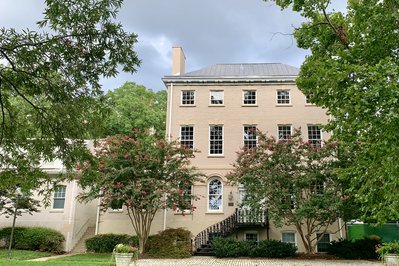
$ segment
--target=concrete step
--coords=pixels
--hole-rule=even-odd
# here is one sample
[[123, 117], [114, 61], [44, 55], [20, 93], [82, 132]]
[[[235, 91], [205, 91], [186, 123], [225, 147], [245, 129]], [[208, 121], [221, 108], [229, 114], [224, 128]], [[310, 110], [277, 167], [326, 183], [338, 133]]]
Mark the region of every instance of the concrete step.
[[71, 252], [72, 253], [86, 253], [87, 250], [86, 249], [85, 241], [89, 238], [93, 237], [95, 234], [95, 227], [88, 227], [86, 231], [78, 242], [75, 246]]

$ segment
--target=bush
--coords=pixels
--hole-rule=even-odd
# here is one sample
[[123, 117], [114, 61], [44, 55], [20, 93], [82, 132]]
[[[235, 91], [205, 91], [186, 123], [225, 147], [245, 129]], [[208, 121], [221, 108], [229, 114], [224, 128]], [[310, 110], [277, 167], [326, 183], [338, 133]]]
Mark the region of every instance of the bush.
[[254, 249], [250, 250], [250, 252], [249, 256], [256, 257], [278, 258], [290, 257], [295, 256], [297, 248], [297, 247], [289, 243], [287, 243], [275, 240], [263, 240], [265, 241], [260, 241], [256, 247]]
[[128, 244], [134, 246], [138, 246], [139, 244], [138, 237], [125, 234], [100, 234], [88, 239], [85, 241], [86, 249], [89, 251], [99, 253], [111, 253], [116, 245], [121, 243], [122, 244]]
[[256, 244], [255, 242], [241, 241], [236, 240], [231, 238], [214, 238], [212, 241], [211, 245], [217, 257], [231, 257], [248, 256], [248, 255], [250, 251]]
[[191, 257], [192, 253], [191, 237], [191, 232], [181, 228], [176, 229], [168, 229], [161, 232], [156, 235], [150, 236], [147, 242], [146, 247], [146, 253], [155, 258], [184, 258]]
[[376, 252], [376, 245], [381, 244], [381, 240], [376, 238], [367, 238], [366, 238], [353, 241], [349, 240], [344, 240], [340, 239], [339, 241], [333, 241], [330, 245], [327, 251], [328, 253], [344, 259], [366, 259], [364, 260], [373, 259], [377, 259], [378, 255]]
[[229, 238], [215, 238], [212, 242], [212, 247], [217, 257], [233, 257], [246, 256], [257, 257], [280, 258], [294, 256], [297, 248], [291, 244], [279, 241], [273, 240], [265, 240], [258, 243], [255, 242], [241, 241]]
[[[13, 247], [17, 249], [30, 250], [45, 251], [58, 253], [63, 251], [63, 243], [65, 240], [64, 236], [59, 232], [55, 230], [50, 228], [38, 227], [16, 227], [14, 231], [13, 243]], [[4, 241], [8, 246], [11, 232], [11, 228], [7, 227], [0, 230], [0, 239]]]

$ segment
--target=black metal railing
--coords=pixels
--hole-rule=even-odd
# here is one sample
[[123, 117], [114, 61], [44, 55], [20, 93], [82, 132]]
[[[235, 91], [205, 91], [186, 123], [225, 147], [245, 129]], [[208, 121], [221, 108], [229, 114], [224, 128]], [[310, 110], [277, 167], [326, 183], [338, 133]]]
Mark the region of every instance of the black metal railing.
[[197, 250], [202, 247], [209, 244], [214, 237], [223, 237], [228, 235], [234, 232], [237, 228], [241, 226], [253, 225], [268, 226], [268, 221], [267, 210], [258, 211], [254, 211], [249, 209], [237, 209], [234, 213], [225, 219], [209, 227], [202, 231], [194, 238], [194, 243], [196, 251]]

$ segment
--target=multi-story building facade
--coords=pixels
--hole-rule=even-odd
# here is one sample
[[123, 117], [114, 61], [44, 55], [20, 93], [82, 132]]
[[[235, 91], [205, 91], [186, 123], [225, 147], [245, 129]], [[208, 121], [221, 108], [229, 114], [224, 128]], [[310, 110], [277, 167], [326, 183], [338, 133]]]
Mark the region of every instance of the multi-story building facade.
[[[192, 164], [202, 171], [208, 177], [204, 181], [193, 186], [191, 193], [201, 197], [194, 204], [197, 210], [182, 217], [179, 213], [167, 216], [168, 226], [180, 226], [188, 228], [195, 235], [206, 228], [233, 215], [238, 207], [244, 188], [230, 185], [227, 181], [226, 174], [233, 169], [233, 164], [237, 156], [236, 152], [244, 146], [251, 147], [255, 146], [257, 141], [254, 131], [256, 128], [279, 139], [285, 138], [296, 128], [301, 128], [304, 138], [317, 145], [324, 139], [328, 139], [330, 135], [320, 130], [320, 125], [327, 123], [328, 117], [325, 110], [310, 103], [308, 98], [298, 90], [295, 81], [298, 74], [298, 68], [283, 64], [223, 64], [213, 65], [193, 72], [185, 73], [185, 56], [181, 47], [174, 47], [173, 53], [172, 75], [162, 78], [168, 90], [167, 135], [171, 139], [179, 138], [184, 145], [199, 150], [191, 160]], [[275, 228], [272, 223], [258, 221], [251, 224], [246, 221], [235, 234], [238, 239], [255, 239], [260, 240], [268, 238], [296, 243], [300, 252], [305, 250], [294, 227]], [[320, 249], [324, 242], [338, 238], [340, 234], [328, 234], [321, 240]], [[333, 226], [329, 232], [339, 232], [337, 227]], [[244, 221], [246, 217], [234, 217], [238, 220]], [[244, 216], [241, 211], [238, 216]]]

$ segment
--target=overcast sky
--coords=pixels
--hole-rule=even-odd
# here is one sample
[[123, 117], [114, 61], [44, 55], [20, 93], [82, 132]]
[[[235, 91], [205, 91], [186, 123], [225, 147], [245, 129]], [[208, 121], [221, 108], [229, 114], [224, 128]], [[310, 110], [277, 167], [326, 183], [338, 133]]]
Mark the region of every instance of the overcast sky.
[[[300, 66], [308, 52], [297, 48], [295, 42], [291, 36], [278, 33], [288, 34], [303, 21], [299, 15], [287, 10], [282, 11], [275, 4], [258, 0], [126, 0], [118, 16], [126, 31], [138, 33], [138, 41], [135, 50], [142, 61], [142, 65], [135, 74], [120, 73], [116, 78], [102, 81], [104, 91], [120, 87], [125, 81], [132, 81], [143, 85], [156, 91], [165, 89], [161, 79], [164, 75], [171, 75], [171, 46], [182, 46], [186, 56], [186, 72], [197, 70], [206, 66], [219, 63], [285, 63], [296, 67]], [[35, 28], [35, 22], [41, 19], [44, 8], [44, 0], [0, 0], [0, 27], [13, 27], [17, 29]], [[346, 1], [342, 1], [334, 6], [342, 10], [345, 6]]]

